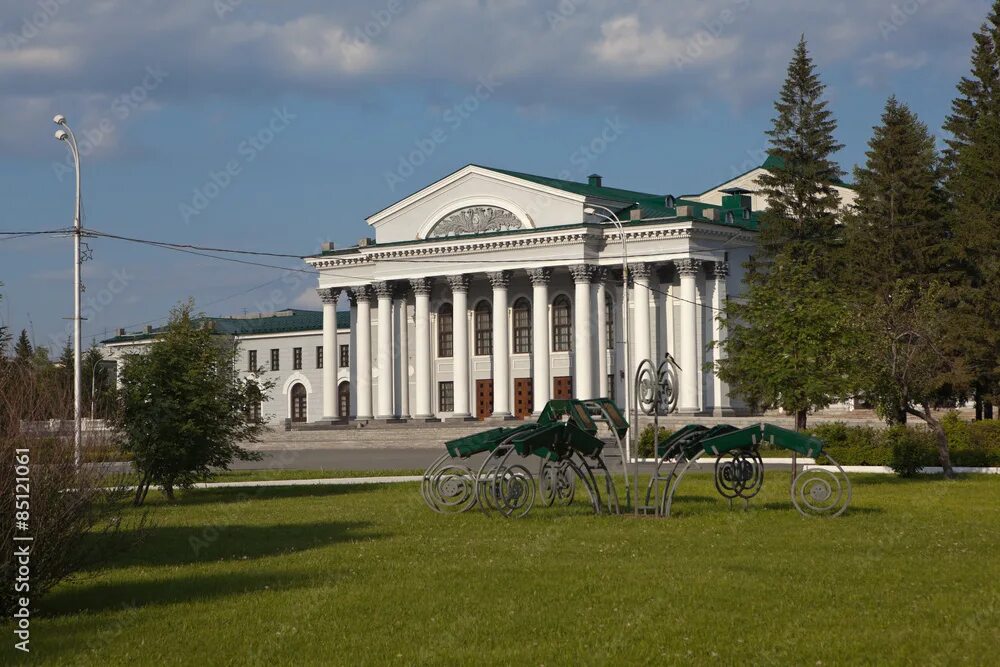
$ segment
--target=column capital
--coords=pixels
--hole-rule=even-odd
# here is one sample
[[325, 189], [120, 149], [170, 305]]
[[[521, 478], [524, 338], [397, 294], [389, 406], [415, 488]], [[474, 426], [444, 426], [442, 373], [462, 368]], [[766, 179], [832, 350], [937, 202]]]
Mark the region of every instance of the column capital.
[[453, 293], [456, 292], [468, 292], [470, 284], [470, 277], [464, 273], [459, 275], [455, 275], [447, 276], [447, 281]]
[[594, 268], [594, 273], [591, 281], [598, 284], [602, 284], [606, 282], [611, 272], [609, 268], [600, 266]]
[[409, 279], [410, 285], [414, 293], [418, 295], [429, 295], [431, 290], [431, 279], [426, 277], [422, 278]]
[[487, 274], [493, 288], [496, 289], [506, 289], [509, 285], [511, 275], [511, 271], [499, 271], [497, 272], [491, 272]]
[[550, 267], [541, 267], [539, 268], [535, 268], [527, 269], [527, 274], [532, 285], [548, 285], [551, 279], [552, 272]]
[[651, 266], [647, 263], [634, 263], [629, 265], [629, 270], [630, 274], [633, 279], [648, 279], [651, 274]]
[[729, 266], [728, 262], [724, 261], [716, 261], [714, 264], [714, 277], [717, 279], [723, 279], [728, 276], [729, 270]]
[[341, 288], [332, 287], [330, 288], [321, 288], [316, 290], [321, 300], [324, 305], [336, 305], [342, 290]]
[[389, 299], [393, 298], [395, 290], [394, 284], [392, 282], [384, 281], [380, 281], [373, 284], [373, 289], [376, 295], [380, 299]]
[[365, 285], [363, 286], [358, 286], [350, 288], [348, 292], [352, 305], [356, 305], [359, 302], [369, 302], [372, 300], [373, 292], [370, 285]]
[[683, 276], [694, 276], [700, 271], [703, 263], [702, 260], [689, 258], [684, 258], [682, 259], [674, 260], [675, 265], [679, 274]]
[[575, 283], [589, 283], [593, 276], [595, 267], [592, 265], [586, 264], [570, 265], [569, 269]]

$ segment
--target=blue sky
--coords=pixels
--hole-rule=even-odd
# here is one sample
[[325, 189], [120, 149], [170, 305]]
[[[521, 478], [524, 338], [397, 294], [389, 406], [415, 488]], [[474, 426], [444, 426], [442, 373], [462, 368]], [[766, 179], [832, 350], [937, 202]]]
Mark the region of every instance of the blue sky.
[[[608, 185], [675, 194], [701, 190], [762, 162], [773, 102], [797, 37], [805, 32], [839, 124], [840, 162], [846, 171], [863, 159], [866, 142], [887, 96], [897, 94], [938, 134], [958, 81], [967, 71], [971, 37], [990, 9], [986, 0], [908, 0], [816, 3], [787, 0], [629, 1], [569, 0], [379, 0], [339, 2], [300, 1], [7, 0], [0, 9], [0, 231], [62, 228], [71, 224], [73, 185], [65, 147], [53, 139], [52, 115], [63, 112], [84, 145], [85, 226], [115, 234], [184, 243], [301, 254], [314, 253], [324, 239], [348, 246], [369, 233], [363, 217], [470, 162], [580, 180], [596, 170]], [[91, 239], [92, 259], [85, 264], [85, 341], [163, 318], [173, 304], [190, 296], [210, 315], [318, 305], [311, 275], [224, 262], [108, 239]], [[28, 327], [38, 345], [58, 346], [66, 338], [72, 305], [70, 238], [0, 239], [0, 319], [15, 331]], [[303, 270], [295, 259], [263, 261]]]

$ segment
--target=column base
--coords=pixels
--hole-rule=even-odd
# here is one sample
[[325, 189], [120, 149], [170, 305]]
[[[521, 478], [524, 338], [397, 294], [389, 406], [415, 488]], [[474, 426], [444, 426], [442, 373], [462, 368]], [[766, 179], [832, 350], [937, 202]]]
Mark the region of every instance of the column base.
[[318, 421], [313, 423], [336, 424], [344, 424], [348, 422], [348, 418], [336, 416], [323, 416]]
[[444, 419], [445, 422], [471, 422], [478, 421], [476, 417], [474, 417], [470, 414], [464, 414], [462, 415], [453, 415]]
[[384, 417], [380, 416], [372, 420], [376, 423], [383, 424], [395, 424], [406, 423], [407, 420], [395, 416], [389, 417]]
[[709, 413], [707, 413], [699, 408], [686, 408], [678, 407], [673, 414], [680, 416], [704, 416]]
[[712, 411], [712, 416], [717, 417], [727, 417], [736, 416], [736, 412], [733, 408], [729, 407], [723, 407], [719, 408], [714, 408]]
[[422, 423], [437, 423], [442, 420], [432, 415], [420, 416], [422, 415], [418, 415], [414, 417], [409, 421], [415, 422]]
[[496, 422], [515, 421], [519, 418], [514, 417], [511, 413], [507, 412], [508, 413], [494, 413], [490, 416], [485, 419], [486, 422]]

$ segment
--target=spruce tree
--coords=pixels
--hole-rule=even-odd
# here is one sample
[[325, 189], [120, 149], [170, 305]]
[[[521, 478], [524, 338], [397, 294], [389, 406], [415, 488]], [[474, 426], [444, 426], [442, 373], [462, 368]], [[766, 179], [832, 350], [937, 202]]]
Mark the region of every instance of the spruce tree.
[[833, 138], [836, 122], [823, 97], [825, 86], [818, 77], [803, 35], [795, 48], [793, 57], [788, 67], [786, 79], [775, 104], [777, 114], [768, 133], [770, 146], [767, 153], [776, 158], [775, 166], [757, 180], [769, 206], [761, 217], [760, 242], [765, 260], [774, 260], [780, 253], [799, 261], [811, 262], [821, 278], [831, 268], [825, 260], [837, 235], [836, 223], [839, 200], [834, 184], [844, 175], [832, 156], [843, 146]]
[[949, 168], [947, 186], [952, 205], [955, 254], [966, 278], [959, 308], [966, 318], [961, 330], [955, 333], [975, 378], [976, 401], [996, 402], [1000, 395], [1000, 303], [995, 296], [1000, 281], [1000, 238], [996, 231], [996, 221], [1000, 213], [1000, 0], [996, 0], [985, 23], [974, 36], [970, 76], [963, 78], [958, 86], [959, 95], [952, 103], [953, 112], [946, 121], [945, 130], [949, 132], [947, 159]]
[[857, 199], [845, 220], [846, 278], [855, 323], [862, 334], [857, 339], [858, 376], [866, 396], [891, 423], [905, 423], [908, 413], [924, 421], [937, 438], [941, 462], [947, 475], [952, 474], [947, 437], [932, 409], [955, 401], [966, 379], [951, 341], [955, 319], [948, 273], [950, 242], [947, 207], [941, 183], [941, 171], [933, 137], [910, 109], [891, 96], [869, 143], [865, 165], [854, 170]]
[[30, 363], [34, 356], [34, 350], [29, 338], [26, 330], [23, 328], [15, 344], [14, 353], [17, 360], [23, 363]]
[[837, 125], [823, 98], [824, 89], [802, 38], [796, 47], [775, 107], [777, 114], [768, 133], [775, 166], [758, 180], [768, 205], [760, 224], [761, 261], [748, 263], [746, 300], [729, 300], [723, 318], [730, 333], [723, 344], [726, 354], [716, 367], [720, 378], [729, 384], [731, 391], [759, 409], [779, 407], [795, 415], [796, 428], [805, 429], [808, 412], [847, 396], [852, 385], [849, 358], [851, 331], [849, 314], [838, 294], [838, 284], [834, 278], [839, 232], [837, 224], [839, 197], [834, 186], [843, 173], [831, 157], [841, 146], [832, 136]]

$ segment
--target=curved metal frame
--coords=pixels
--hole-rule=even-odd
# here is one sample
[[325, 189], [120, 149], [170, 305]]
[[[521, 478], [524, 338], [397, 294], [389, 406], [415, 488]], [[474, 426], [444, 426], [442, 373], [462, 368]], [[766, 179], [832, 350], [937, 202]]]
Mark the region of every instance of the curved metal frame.
[[[425, 470], [421, 483], [421, 495], [429, 508], [440, 513], [462, 513], [474, 507], [477, 502], [475, 479], [470, 468], [462, 463], [456, 463], [454, 458], [447, 453], [437, 459]], [[448, 485], [460, 484], [456, 490]]]
[[[823, 516], [831, 518], [838, 516], [844, 512], [850, 504], [852, 497], [852, 488], [850, 480], [843, 467], [826, 453], [826, 457], [837, 469], [836, 473], [821, 467], [806, 468], [796, 474], [793, 467], [793, 475], [790, 486], [790, 497], [794, 507], [804, 516]], [[836, 485], [836, 497], [830, 482], [820, 476], [822, 474], [829, 476]], [[810, 501], [824, 502], [833, 497], [833, 501], [821, 506]], [[814, 480], [818, 486], [807, 489], [805, 485]]]

